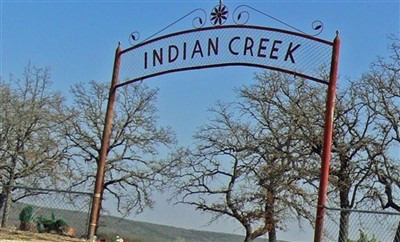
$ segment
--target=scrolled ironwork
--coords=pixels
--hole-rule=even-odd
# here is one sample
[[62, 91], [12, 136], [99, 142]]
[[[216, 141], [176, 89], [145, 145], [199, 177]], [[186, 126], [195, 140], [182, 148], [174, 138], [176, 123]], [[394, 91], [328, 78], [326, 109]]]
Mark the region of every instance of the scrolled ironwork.
[[[197, 8], [190, 12], [173, 22], [142, 41], [139, 43], [142, 43], [153, 38], [169, 28], [174, 25], [181, 21], [187, 17], [197, 12], [198, 13], [202, 13], [203, 16], [198, 15], [193, 18], [192, 22], [192, 26], [195, 28], [200, 28], [204, 27], [205, 23], [206, 23], [207, 15], [206, 11], [200, 8]], [[135, 31], [130, 35], [129, 39], [129, 43], [133, 46], [137, 43], [133, 43], [138, 40], [140, 36], [139, 32]], [[137, 38], [136, 39], [137, 34], [139, 37]]]
[[199, 11], [203, 13], [204, 14], [201, 18], [201, 16], [197, 16], [193, 18], [192, 22], [192, 26], [195, 28], [200, 28], [204, 27], [205, 23], [206, 23], [207, 15], [205, 11], [206, 10], [204, 10], [200, 8], [197, 9], [188, 14], [187, 16], [195, 12], [195, 11], [199, 12]]
[[310, 34], [303, 31], [293, 26], [270, 15], [259, 10], [248, 5], [242, 4], [244, 5], [240, 5], [234, 10], [233, 15], [233, 20], [235, 24], [242, 25], [246, 24], [249, 20], [250, 19], [250, 15], [249, 11], [245, 10], [244, 8], [251, 10], [260, 14], [281, 24], [285, 25], [285, 26], [298, 32], [304, 34], [311, 36], [318, 36], [323, 30], [323, 23], [319, 20], [317, 20], [313, 21], [311, 25], [313, 30], [318, 32], [311, 34]]
[[[250, 19], [250, 10], [257, 13], [262, 15], [279, 23], [289, 28], [298, 32], [306, 35], [315, 37], [322, 33], [324, 26], [320, 20], [316, 20], [312, 22], [311, 27], [315, 33], [311, 34], [305, 32], [291, 25], [257, 9], [245, 4], [243, 4], [236, 7], [233, 12], [232, 17], [233, 22], [237, 25], [246, 25]], [[201, 8], [197, 8], [178, 19], [139, 43], [142, 43], [158, 35], [172, 26], [176, 24], [191, 15], [195, 15], [192, 20], [192, 27], [198, 29], [204, 27], [207, 21], [207, 14], [205, 10]], [[222, 3], [222, 1], [219, 1], [219, 4], [215, 6], [212, 10], [210, 14], [210, 21], [213, 26], [221, 26], [227, 21], [229, 12], [227, 6]], [[131, 34], [129, 38], [129, 42], [132, 46], [136, 45], [140, 37], [140, 33], [136, 31]]]
[[136, 42], [140, 39], [140, 33], [138, 31], [134, 31], [134, 33], [133, 31], [129, 37], [129, 43], [133, 46], [134, 46]]
[[242, 10], [239, 9], [246, 6], [247, 5], [241, 5], [234, 9], [232, 18], [233, 18], [234, 23], [238, 25], [242, 25], [246, 24], [249, 20], [250, 19], [250, 15], [248, 11]]
[[311, 26], [314, 31], [317, 31], [316, 34], [315, 34], [311, 36], [317, 36], [322, 33], [322, 32], [324, 28], [324, 27], [323, 23], [320, 20], [316, 20], [312, 22]]

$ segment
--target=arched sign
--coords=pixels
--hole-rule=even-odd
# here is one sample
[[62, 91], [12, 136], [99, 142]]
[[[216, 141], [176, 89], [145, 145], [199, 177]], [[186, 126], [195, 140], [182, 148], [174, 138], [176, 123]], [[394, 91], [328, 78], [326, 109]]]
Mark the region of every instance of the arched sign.
[[[101, 196], [108, 148], [110, 139], [116, 92], [118, 87], [164, 74], [181, 71], [227, 66], [248, 66], [274, 70], [291, 74], [324, 84], [328, 86], [323, 147], [314, 240], [316, 242], [321, 242], [327, 192], [332, 140], [333, 119], [339, 56], [340, 42], [338, 34], [332, 42], [308, 35], [289, 25], [285, 24], [297, 32], [274, 28], [241, 24], [233, 25], [223, 25], [227, 19], [228, 9], [220, 2], [211, 13], [210, 20], [214, 27], [204, 27], [205, 20], [198, 17], [194, 18], [201, 24], [200, 28], [182, 31], [147, 40], [124, 50], [119, 45], [116, 51], [113, 73], [107, 108], [93, 199], [88, 234], [89, 239], [93, 238], [95, 231], [101, 203]], [[320, 69], [330, 67], [330, 75], [328, 80], [323, 79], [319, 74]], [[282, 22], [258, 10], [246, 5], [240, 5], [234, 12], [242, 6], [278, 21]], [[241, 11], [233, 18], [235, 23], [246, 14], [248, 19], [248, 11]], [[197, 11], [205, 13], [204, 9], [196, 9], [178, 20], [182, 19]], [[322, 25], [316, 25], [314, 30], [321, 29]]]
[[223, 26], [202, 28], [165, 35], [139, 44], [125, 50], [121, 51], [121, 67], [119, 78], [122, 85], [155, 76], [178, 71], [236, 65], [264, 68], [285, 72], [319, 82], [328, 83], [328, 80], [322, 80], [316, 73], [323, 66], [330, 66], [333, 43], [304, 34], [278, 29], [257, 26], [235, 25]]

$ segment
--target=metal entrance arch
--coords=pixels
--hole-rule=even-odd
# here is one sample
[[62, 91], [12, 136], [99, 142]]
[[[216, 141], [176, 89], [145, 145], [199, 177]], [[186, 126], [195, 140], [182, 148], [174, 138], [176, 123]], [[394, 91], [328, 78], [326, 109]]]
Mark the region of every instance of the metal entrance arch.
[[[200, 28], [182, 31], [150, 39], [123, 50], [119, 44], [115, 54], [115, 59], [105, 121], [91, 212], [88, 234], [89, 239], [93, 238], [98, 220], [107, 154], [109, 146], [116, 94], [119, 87], [157, 76], [175, 72], [226, 66], [249, 66], [278, 71], [291, 74], [327, 85], [328, 89], [325, 118], [325, 124], [318, 201], [316, 216], [314, 242], [322, 241], [322, 233], [327, 192], [332, 140], [333, 120], [340, 46], [340, 40], [337, 32], [332, 42], [314, 37], [297, 30], [296, 32], [281, 29], [241, 24], [222, 26], [227, 18], [228, 10], [221, 2], [212, 10], [210, 19], [213, 27], [204, 27], [205, 21], [198, 17], [194, 19], [201, 23]], [[330, 76], [328, 80], [321, 79], [317, 72], [322, 67], [330, 67]], [[246, 7], [264, 15], [269, 16], [247, 5], [242, 5], [235, 9]], [[239, 11], [234, 20], [239, 20], [247, 11]], [[196, 9], [183, 17], [186, 17], [200, 9]], [[136, 31], [130, 36], [136, 40]], [[319, 29], [322, 25], [318, 25], [315, 29]]]

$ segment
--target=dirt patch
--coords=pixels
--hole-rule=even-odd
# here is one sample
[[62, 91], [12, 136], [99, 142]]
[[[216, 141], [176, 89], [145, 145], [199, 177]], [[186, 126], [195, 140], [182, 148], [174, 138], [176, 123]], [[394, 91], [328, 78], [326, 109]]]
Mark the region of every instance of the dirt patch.
[[10, 229], [0, 228], [0, 242], [9, 242], [13, 241], [18, 242], [87, 242], [87, 240], [83, 239], [75, 238], [71, 238], [55, 234], [43, 233], [35, 233], [13, 229]]

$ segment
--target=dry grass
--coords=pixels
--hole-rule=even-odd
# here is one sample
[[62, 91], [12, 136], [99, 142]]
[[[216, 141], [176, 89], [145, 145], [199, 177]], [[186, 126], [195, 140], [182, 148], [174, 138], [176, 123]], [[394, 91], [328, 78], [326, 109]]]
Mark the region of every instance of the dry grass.
[[10, 229], [0, 228], [0, 242], [10, 241], [21, 242], [82, 242], [87, 241], [87, 240], [75, 238], [71, 238], [54, 234], [42, 233], [35, 233], [13, 229]]

